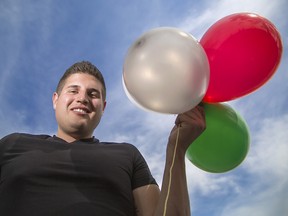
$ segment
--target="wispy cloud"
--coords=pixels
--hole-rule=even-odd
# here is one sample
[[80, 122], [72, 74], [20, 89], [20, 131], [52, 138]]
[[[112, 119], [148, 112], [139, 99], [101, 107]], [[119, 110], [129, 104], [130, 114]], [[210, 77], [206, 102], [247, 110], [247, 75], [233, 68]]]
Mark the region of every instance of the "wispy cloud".
[[[253, 133], [253, 138], [251, 142], [251, 148], [248, 156], [240, 167], [242, 174], [242, 178], [237, 177], [235, 172], [224, 174], [209, 174], [199, 170], [189, 165], [187, 170], [190, 194], [192, 200], [196, 199], [195, 196], [212, 197], [214, 196], [219, 198], [234, 195], [227, 201], [223, 201], [222, 206], [214, 207], [222, 211], [221, 216], [235, 215], [239, 216], [254, 215], [268, 216], [273, 215], [284, 215], [287, 213], [288, 191], [288, 159], [287, 155], [288, 149], [288, 137], [287, 133], [288, 127], [288, 114], [280, 118], [276, 118], [264, 119], [258, 122], [261, 126], [259, 131]], [[243, 177], [247, 179], [244, 180], [246, 183], [243, 185]]]
[[[257, 13], [260, 15], [272, 20], [272, 21], [276, 21], [278, 17], [276, 11], [282, 11], [285, 4], [285, 0], [274, 1], [272, 2], [268, 0], [258, 0], [252, 1], [246, 0], [242, 0], [240, 4], [238, 0], [223, 0], [219, 1], [212, 1], [206, 2], [206, 6], [200, 14], [198, 13], [196, 14], [191, 12], [191, 16], [184, 18], [182, 22], [179, 24], [179, 28], [187, 31], [194, 35], [199, 41], [203, 34], [207, 31], [210, 26], [220, 19], [226, 16], [234, 13], [247, 12]], [[269, 5], [269, 7], [266, 6]]]
[[[45, 4], [38, 2], [37, 3], [18, 1], [1, 1], [1, 8], [0, 16], [1, 28], [1, 33], [0, 37], [1, 43], [0, 47], [1, 51], [0, 56], [1, 65], [0, 96], [2, 99], [0, 115], [1, 127], [1, 135], [11, 132], [18, 131], [37, 131], [33, 127], [28, 119], [31, 115], [31, 110], [37, 108], [43, 110], [48, 106], [42, 103], [42, 97], [37, 98], [39, 103], [31, 105], [29, 112], [25, 109], [21, 109], [21, 106], [15, 106], [17, 103], [22, 105], [27, 104], [25, 97], [33, 98], [28, 95], [21, 97], [18, 95], [24, 95], [24, 92], [28, 92], [30, 87], [29, 82], [33, 82], [36, 90], [38, 84], [39, 88], [46, 86], [38, 80], [36, 80], [38, 76], [32, 77], [31, 74], [35, 75], [44, 68], [40, 60], [39, 56], [46, 52], [49, 46], [51, 12], [50, 1], [46, 1]], [[33, 92], [34, 97], [39, 92]], [[13, 105], [8, 102], [13, 100]], [[31, 99], [30, 104], [33, 103]]]

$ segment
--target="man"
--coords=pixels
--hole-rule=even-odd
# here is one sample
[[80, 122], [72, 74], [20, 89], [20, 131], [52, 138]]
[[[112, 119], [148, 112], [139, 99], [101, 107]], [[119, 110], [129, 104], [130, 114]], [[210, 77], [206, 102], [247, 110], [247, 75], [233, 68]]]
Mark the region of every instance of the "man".
[[99, 215], [103, 216], [116, 215], [163, 215], [167, 216], [190, 215], [190, 211], [185, 169], [185, 153], [188, 147], [205, 129], [205, 119], [203, 109], [200, 105], [183, 114], [178, 115], [168, 140], [164, 173], [161, 193], [143, 157], [133, 145], [125, 143], [108, 143], [101, 142], [93, 137], [93, 133], [99, 122], [106, 106], [106, 89], [104, 80], [99, 70], [89, 62], [80, 62], [71, 66], [62, 77], [53, 96], [53, 105], [58, 126], [57, 136], [21, 134], [17, 133], [9, 135], [2, 139], [0, 143], [0, 215], [7, 216], [82, 216]]

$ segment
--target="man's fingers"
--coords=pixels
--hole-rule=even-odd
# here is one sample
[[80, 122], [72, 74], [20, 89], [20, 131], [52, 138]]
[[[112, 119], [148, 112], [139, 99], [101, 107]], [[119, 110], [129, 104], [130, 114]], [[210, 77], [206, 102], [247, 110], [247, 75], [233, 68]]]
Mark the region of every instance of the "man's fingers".
[[204, 108], [200, 106], [197, 106], [193, 108], [193, 109], [182, 114], [179, 114], [176, 119], [175, 122], [176, 125], [181, 125], [181, 123], [185, 122], [190, 123], [188, 122], [192, 123], [196, 121], [202, 121], [200, 120], [205, 119], [204, 110]]

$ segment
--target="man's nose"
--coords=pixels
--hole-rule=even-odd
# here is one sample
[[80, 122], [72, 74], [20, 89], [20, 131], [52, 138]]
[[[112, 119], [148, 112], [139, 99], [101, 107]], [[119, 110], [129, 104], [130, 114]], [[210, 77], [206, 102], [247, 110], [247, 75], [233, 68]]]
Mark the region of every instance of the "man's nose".
[[81, 103], [86, 104], [89, 102], [88, 96], [86, 92], [81, 92], [78, 94], [77, 101], [77, 102]]

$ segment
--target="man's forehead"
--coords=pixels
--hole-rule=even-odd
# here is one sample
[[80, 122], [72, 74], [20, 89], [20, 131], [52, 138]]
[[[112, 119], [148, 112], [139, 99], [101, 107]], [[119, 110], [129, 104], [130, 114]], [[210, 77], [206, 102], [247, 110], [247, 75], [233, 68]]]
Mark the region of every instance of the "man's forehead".
[[102, 84], [101, 83], [98, 79], [93, 76], [89, 74], [79, 73], [75, 74], [73, 74], [69, 76], [66, 80], [64, 87], [76, 87], [80, 88], [83, 87], [90, 88], [94, 88], [98, 89], [102, 88]]

